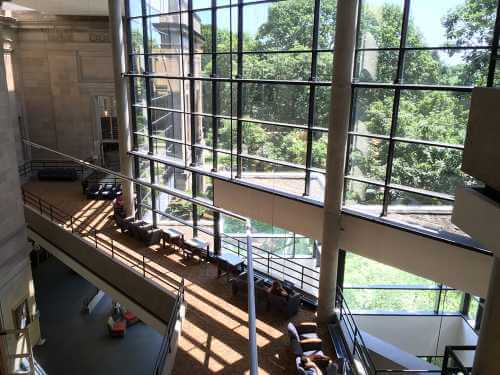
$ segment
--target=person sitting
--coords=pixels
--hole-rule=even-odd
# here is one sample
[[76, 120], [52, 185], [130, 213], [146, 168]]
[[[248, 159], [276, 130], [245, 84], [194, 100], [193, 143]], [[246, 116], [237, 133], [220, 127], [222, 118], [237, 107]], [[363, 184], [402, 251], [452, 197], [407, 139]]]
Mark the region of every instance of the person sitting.
[[124, 199], [122, 194], [118, 194], [113, 203], [113, 208], [115, 215], [117, 215], [123, 218], [127, 215], [126, 214], [124, 206]]
[[288, 298], [288, 292], [284, 289], [279, 281], [275, 280], [274, 280], [271, 286], [268, 290], [268, 293], [274, 295]]
[[323, 354], [314, 354], [306, 357], [308, 362], [312, 362], [315, 366], [315, 369], [319, 369], [318, 374], [327, 374], [325, 375], [333, 374], [337, 374], [340, 366], [337, 360], [333, 361], [330, 357]]
[[322, 371], [314, 361], [308, 356], [303, 356], [301, 359], [301, 366], [305, 375], [323, 375]]

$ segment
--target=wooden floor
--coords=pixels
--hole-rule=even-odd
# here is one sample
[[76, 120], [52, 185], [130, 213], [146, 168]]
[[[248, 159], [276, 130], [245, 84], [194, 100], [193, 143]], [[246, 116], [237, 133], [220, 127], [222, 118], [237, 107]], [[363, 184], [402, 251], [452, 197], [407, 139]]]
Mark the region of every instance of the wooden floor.
[[[122, 254], [131, 264], [135, 261], [141, 262], [143, 255], [148, 268], [155, 275], [149, 277], [165, 287], [168, 280], [179, 280], [184, 276], [186, 289], [187, 314], [179, 344], [174, 370], [174, 374], [243, 374], [248, 372], [248, 316], [245, 296], [232, 296], [230, 285], [225, 277], [218, 279], [216, 267], [212, 264], [184, 260], [181, 256], [169, 249], [163, 249], [158, 244], [147, 248], [139, 242], [118, 231], [111, 217], [112, 209], [110, 202], [87, 200], [83, 194], [79, 183], [51, 182], [31, 181], [22, 186], [25, 190], [40, 196], [48, 202], [81, 219], [82, 223], [96, 226], [102, 229], [113, 239], [115, 252]], [[294, 374], [296, 370], [293, 355], [289, 349], [286, 328], [288, 322], [287, 318], [276, 313], [267, 312], [264, 308], [257, 308], [257, 334], [260, 374]], [[315, 319], [315, 312], [302, 309], [291, 321], [310, 321]], [[325, 336], [325, 352], [330, 352], [331, 348]]]

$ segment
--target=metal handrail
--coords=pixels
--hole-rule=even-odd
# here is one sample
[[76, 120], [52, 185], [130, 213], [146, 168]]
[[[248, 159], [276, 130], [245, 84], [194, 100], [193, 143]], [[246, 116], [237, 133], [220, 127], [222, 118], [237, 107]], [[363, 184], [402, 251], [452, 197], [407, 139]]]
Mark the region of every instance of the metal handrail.
[[[318, 271], [282, 256], [257, 247], [254, 247], [254, 262], [267, 268], [267, 274], [270, 274], [270, 270], [280, 273], [286, 274], [286, 276], [300, 283], [300, 288], [298, 289], [304, 290], [304, 285], [306, 285], [317, 291], [319, 286], [313, 283], [315, 282], [319, 282], [319, 273]], [[232, 246], [223, 246], [223, 248], [245, 258], [247, 258], [245, 254], [246, 244], [242, 241], [236, 238], [224, 234], [221, 240], [222, 244], [228, 244]], [[286, 263], [290, 263], [298, 267], [298, 270], [291, 267]], [[225, 238], [229, 238], [236, 241], [236, 244], [226, 240]], [[283, 263], [278, 263], [275, 259], [283, 260]], [[259, 252], [266, 254], [268, 256], [262, 256]], [[275, 268], [276, 265], [283, 268], [281, 269]], [[304, 271], [309, 271], [309, 274], [308, 274]], [[293, 276], [294, 272], [297, 276]]]
[[[470, 375], [472, 368], [465, 366], [457, 355], [455, 351], [475, 351], [477, 347], [475, 346], [461, 346], [455, 345], [457, 346], [446, 346], [444, 355], [443, 360], [442, 370], [442, 374], [446, 375], [450, 374], [454, 374], [458, 371], [462, 372], [465, 375]], [[451, 367], [449, 361], [450, 363], [450, 357], [454, 362], [455, 366]]]
[[102, 252], [113, 259], [116, 257], [127, 263], [132, 265], [131, 268], [138, 267], [143, 278], [147, 276], [158, 277], [169, 286], [175, 289], [179, 289], [179, 283], [175, 283], [166, 278], [162, 277], [161, 273], [154, 273], [147, 268], [155, 269], [148, 267], [146, 263], [152, 259], [143, 255], [137, 258], [130, 254], [124, 255], [119, 251], [115, 245], [115, 241], [112, 236], [111, 232], [99, 229], [92, 225], [86, 223], [85, 219], [80, 218], [76, 218], [29, 191], [22, 189], [22, 194], [24, 203], [36, 210], [42, 215], [48, 217], [51, 221], [70, 229], [72, 233], [91, 240], [96, 248], [100, 247], [111, 252], [110, 256], [107, 252]]
[[175, 304], [172, 310], [168, 325], [160, 348], [159, 353], [155, 362], [154, 370], [153, 375], [161, 375], [168, 354], [171, 353], [172, 347], [172, 339], [177, 321], [181, 318], [181, 308], [184, 303], [185, 288], [184, 285], [184, 278], [182, 278], [179, 288]]
[[[342, 292], [342, 288], [338, 287], [336, 296], [337, 306], [339, 310], [339, 320], [345, 322], [346, 330], [352, 342], [352, 353], [349, 353], [353, 359], [357, 354], [365, 371], [368, 375], [389, 374], [401, 374], [405, 373], [412, 374], [420, 374], [424, 373], [435, 374], [441, 374], [442, 370], [418, 369], [381, 369], [376, 367], [371, 357], [368, 349], [365, 343], [360, 330], [357, 325]], [[468, 375], [470, 373], [464, 373], [464, 375]]]

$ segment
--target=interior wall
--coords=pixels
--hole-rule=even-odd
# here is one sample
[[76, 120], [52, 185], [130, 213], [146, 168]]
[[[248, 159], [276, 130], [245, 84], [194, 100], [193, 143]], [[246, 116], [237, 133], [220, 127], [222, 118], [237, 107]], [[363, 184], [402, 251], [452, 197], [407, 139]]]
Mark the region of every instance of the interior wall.
[[274, 194], [214, 178], [214, 205], [250, 218], [264, 222], [321, 241], [322, 235], [323, 210], [321, 207], [291, 199]]
[[342, 229], [340, 243], [340, 247], [353, 252], [357, 254], [452, 287], [485, 298], [487, 293], [492, 265], [492, 256], [481, 253], [413, 233], [353, 216], [344, 214], [341, 220]]
[[[18, 76], [18, 95], [21, 105], [19, 116], [26, 124], [32, 141], [58, 150], [82, 159], [96, 158], [99, 153], [99, 134], [94, 100], [97, 95], [114, 96], [112, 56], [107, 17], [67, 17], [42, 15], [35, 12], [15, 12], [18, 30], [17, 43], [15, 48]], [[33, 159], [54, 158], [54, 156], [38, 150], [33, 150]]]
[[[492, 257], [460, 246], [440, 241], [414, 233], [360, 218], [343, 213], [341, 221], [340, 247], [354, 253], [449, 286], [482, 297], [486, 297], [492, 264]], [[214, 178], [214, 205], [251, 218], [265, 222], [321, 241], [323, 229], [322, 225], [323, 208], [270, 193]]]
[[452, 345], [477, 345], [477, 336], [471, 327], [460, 316], [406, 316], [390, 315], [386, 316], [378, 315], [355, 315], [355, 319], [359, 328], [403, 350], [416, 356], [444, 355], [445, 346]]

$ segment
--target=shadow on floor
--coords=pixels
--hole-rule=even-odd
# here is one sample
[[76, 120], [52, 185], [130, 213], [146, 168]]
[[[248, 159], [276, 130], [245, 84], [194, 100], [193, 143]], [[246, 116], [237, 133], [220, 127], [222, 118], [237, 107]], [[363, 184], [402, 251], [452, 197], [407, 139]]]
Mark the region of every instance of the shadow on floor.
[[106, 295], [97, 306], [91, 315], [82, 314], [83, 299], [92, 295], [96, 289], [93, 285], [72, 271], [54, 257], [51, 257], [33, 270], [42, 335], [46, 340], [43, 346], [35, 346], [35, 357], [49, 375], [69, 374], [74, 375], [108, 375], [112, 374], [133, 375], [152, 374], [162, 339], [161, 335], [148, 326], [140, 323], [129, 328], [124, 339], [109, 337], [106, 324], [111, 307], [111, 298]]

